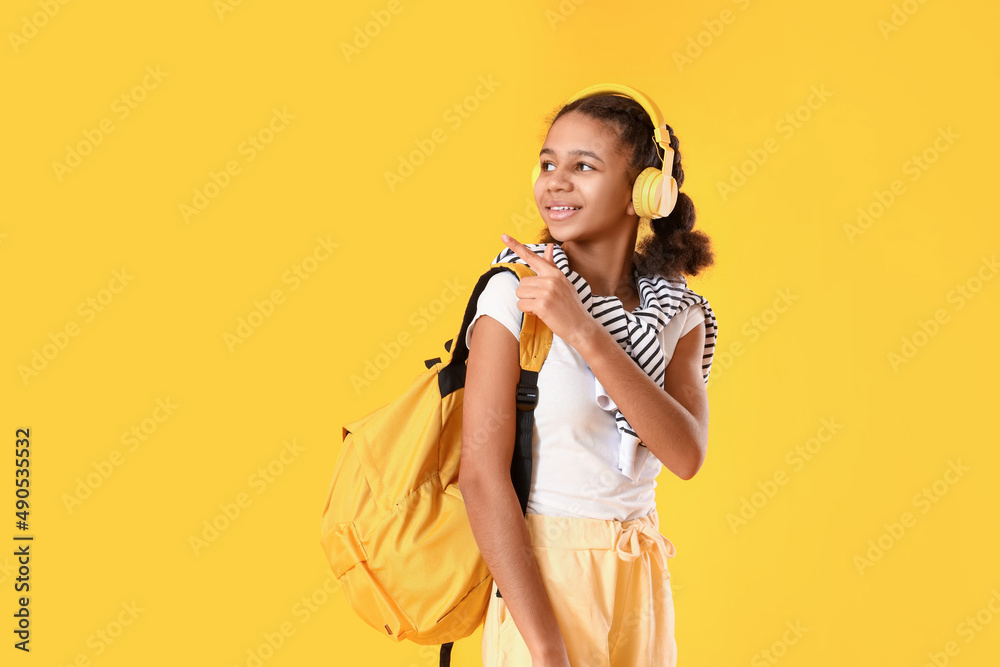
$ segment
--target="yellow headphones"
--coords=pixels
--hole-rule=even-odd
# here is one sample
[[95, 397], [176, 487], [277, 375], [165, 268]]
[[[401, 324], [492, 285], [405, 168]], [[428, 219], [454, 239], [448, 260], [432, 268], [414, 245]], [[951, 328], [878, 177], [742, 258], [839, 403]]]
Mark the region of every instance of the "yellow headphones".
[[[638, 176], [633, 186], [632, 201], [637, 214], [642, 218], [652, 219], [665, 217], [674, 209], [678, 195], [678, 185], [672, 174], [674, 152], [669, 143], [670, 134], [659, 110], [653, 101], [634, 88], [622, 85], [606, 83], [590, 86], [580, 91], [568, 100], [567, 104], [582, 98], [598, 94], [607, 93], [629, 97], [644, 107], [654, 126], [653, 140], [664, 149], [663, 165], [661, 169], [650, 167], [642, 171]], [[532, 173], [532, 187], [541, 173], [541, 164], [535, 164]], [[663, 197], [665, 187], [668, 190]]]

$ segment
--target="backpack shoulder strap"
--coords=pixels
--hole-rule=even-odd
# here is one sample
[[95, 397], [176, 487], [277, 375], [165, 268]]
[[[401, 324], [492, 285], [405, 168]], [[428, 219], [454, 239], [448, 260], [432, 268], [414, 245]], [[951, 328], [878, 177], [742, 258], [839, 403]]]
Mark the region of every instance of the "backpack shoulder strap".
[[[552, 344], [552, 333], [546, 324], [533, 314], [523, 313], [520, 337], [520, 377], [516, 395], [516, 435], [515, 448], [511, 468], [511, 478], [521, 506], [522, 514], [526, 514], [532, 470], [532, 448], [534, 417], [534, 410], [538, 402], [537, 377]], [[496, 265], [507, 267], [517, 275], [519, 280], [528, 275], [535, 275], [534, 271], [524, 264], [514, 263], [503, 263]]]

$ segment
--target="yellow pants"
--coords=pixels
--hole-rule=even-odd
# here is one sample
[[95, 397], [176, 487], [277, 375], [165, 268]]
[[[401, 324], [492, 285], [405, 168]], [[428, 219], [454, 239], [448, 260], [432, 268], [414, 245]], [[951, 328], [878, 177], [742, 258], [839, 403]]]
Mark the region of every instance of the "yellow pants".
[[[674, 545], [659, 532], [658, 516], [655, 509], [649, 516], [626, 522], [547, 516], [528, 513], [525, 520], [541, 576], [564, 640], [572, 667], [676, 667], [676, 653], [674, 609], [667, 560], [677, 554]], [[530, 667], [532, 663], [527, 647], [502, 598], [497, 598], [495, 581], [483, 628], [482, 655], [484, 667]]]

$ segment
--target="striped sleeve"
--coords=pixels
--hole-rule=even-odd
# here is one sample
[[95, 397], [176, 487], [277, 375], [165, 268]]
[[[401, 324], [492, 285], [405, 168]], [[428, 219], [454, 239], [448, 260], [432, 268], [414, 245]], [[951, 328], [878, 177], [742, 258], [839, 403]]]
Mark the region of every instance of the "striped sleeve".
[[704, 380], [707, 385], [711, 369], [718, 336], [718, 324], [714, 311], [707, 300], [702, 297], [701, 305], [704, 310], [705, 314], [706, 337], [705, 344], [705, 352], [703, 356], [703, 370]]

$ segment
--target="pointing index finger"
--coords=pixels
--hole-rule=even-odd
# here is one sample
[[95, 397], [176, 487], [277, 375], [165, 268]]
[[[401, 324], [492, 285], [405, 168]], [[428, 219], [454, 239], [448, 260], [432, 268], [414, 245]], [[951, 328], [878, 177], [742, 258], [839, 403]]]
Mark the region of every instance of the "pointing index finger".
[[545, 271], [550, 267], [555, 268], [554, 263], [547, 262], [542, 258], [512, 237], [506, 234], [502, 234], [501, 238], [506, 245], [516, 254], [527, 263], [530, 268], [538, 275]]

